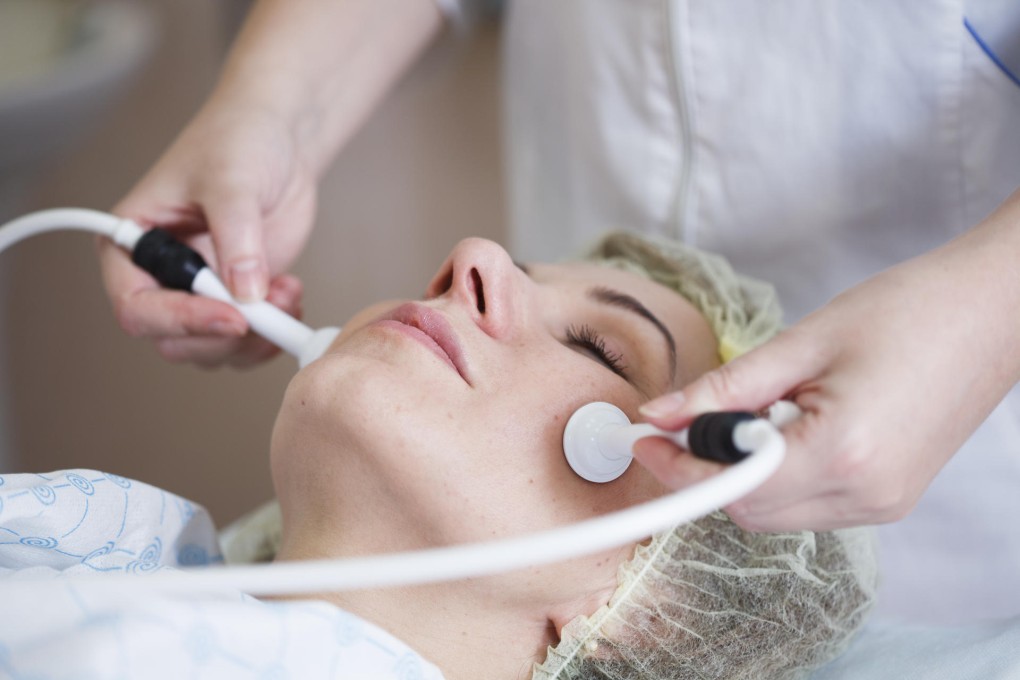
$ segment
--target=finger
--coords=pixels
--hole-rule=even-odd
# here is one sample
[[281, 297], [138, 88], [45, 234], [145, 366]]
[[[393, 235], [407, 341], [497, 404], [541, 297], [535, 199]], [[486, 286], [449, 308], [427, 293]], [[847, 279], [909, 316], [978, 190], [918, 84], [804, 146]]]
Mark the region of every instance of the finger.
[[302, 303], [303, 285], [299, 278], [292, 275], [285, 274], [274, 277], [270, 281], [269, 289], [266, 297], [267, 301], [298, 319], [302, 319], [303, 313]]
[[742, 517], [757, 517], [777, 513], [804, 503], [816, 496], [826, 494], [838, 488], [822, 469], [828, 459], [818, 455], [816, 431], [817, 414], [808, 413], [782, 428], [782, 434], [785, 441], [785, 455], [779, 468], [757, 488], [731, 507]]
[[[787, 455], [780, 469], [760, 488], [740, 501], [738, 512], [764, 527], [779, 526], [778, 522], [804, 522], [799, 528], [830, 527], [890, 522], [902, 519], [916, 504], [930, 479], [914, 465], [905, 470], [898, 465], [903, 462], [889, 451], [879, 451], [869, 443], [874, 432], [873, 423], [866, 423], [843, 414], [854, 411], [842, 400], [838, 411], [824, 405], [824, 397], [811, 392], [802, 399], [809, 405], [806, 414], [783, 429], [787, 444]], [[812, 515], [803, 514], [801, 507], [812, 508]]]
[[[298, 319], [302, 319], [303, 311], [301, 306], [302, 284], [297, 277], [289, 275], [281, 275], [271, 279], [269, 290], [267, 294], [267, 301]], [[274, 357], [280, 353], [280, 348], [270, 342], [253, 335], [248, 335], [227, 362], [234, 368], [243, 369], [257, 365]]]
[[664, 485], [673, 490], [689, 486], [716, 474], [724, 466], [697, 458], [691, 453], [660, 437], [646, 437], [638, 441], [633, 448], [634, 458]]
[[146, 273], [134, 266], [123, 251], [107, 241], [100, 244], [100, 254], [104, 284], [113, 305], [116, 318], [125, 332], [134, 337], [177, 337], [191, 335], [212, 335], [232, 337], [242, 337], [249, 327], [240, 312], [227, 304], [187, 293], [159, 288], [155, 281]]
[[642, 406], [639, 411], [651, 423], [664, 429], [677, 430], [687, 425], [699, 414], [710, 411], [741, 410], [756, 411], [792, 393], [803, 383], [815, 377], [824, 365], [824, 358], [801, 332], [786, 331], [766, 344], [702, 376], [685, 386], [682, 391], [660, 397]]
[[100, 262], [103, 284], [111, 301], [122, 295], [128, 295], [140, 290], [155, 288], [158, 285], [152, 277], [132, 263], [129, 254], [105, 237], [98, 237], [95, 241]]
[[281, 354], [281, 349], [272, 343], [257, 336], [251, 336], [244, 340], [242, 344], [227, 361], [228, 365], [233, 368], [242, 370], [254, 367]]
[[228, 365], [239, 368], [244, 368], [257, 364], [279, 353], [279, 349], [266, 340], [254, 335], [249, 335], [242, 338], [234, 339], [198, 337], [163, 338], [156, 341], [156, 348], [162, 358], [173, 363], [191, 363], [201, 368], [212, 369]]
[[247, 322], [237, 310], [225, 303], [179, 291], [153, 288], [141, 290], [114, 300], [114, 310], [118, 321], [126, 333], [134, 337], [161, 338], [196, 336], [216, 336], [228, 338], [241, 338], [248, 332]]
[[876, 523], [873, 519], [853, 510], [840, 493], [817, 495], [786, 507], [765, 513], [746, 513], [739, 502], [723, 508], [734, 522], [746, 530], [759, 532], [816, 531], [826, 531]]
[[[157, 349], [164, 359], [177, 363], [189, 362], [203, 368], [211, 369], [226, 365], [236, 368], [247, 368], [263, 362], [281, 353], [279, 348], [255, 334], [249, 334], [241, 339], [198, 337], [164, 338], [157, 342]], [[301, 281], [294, 276], [282, 275], [272, 280], [267, 298], [271, 303], [297, 318], [301, 316], [300, 302], [302, 289]]]
[[246, 191], [241, 188], [220, 186], [204, 205], [215, 247], [219, 270], [226, 284], [236, 299], [243, 302], [262, 301], [268, 292], [268, 265], [264, 249], [262, 216], [253, 191]]
[[130, 219], [143, 226], [161, 226], [187, 232], [205, 231], [206, 227], [205, 219], [201, 209], [189, 194], [180, 174], [166, 171], [161, 160], [112, 208], [112, 213]]

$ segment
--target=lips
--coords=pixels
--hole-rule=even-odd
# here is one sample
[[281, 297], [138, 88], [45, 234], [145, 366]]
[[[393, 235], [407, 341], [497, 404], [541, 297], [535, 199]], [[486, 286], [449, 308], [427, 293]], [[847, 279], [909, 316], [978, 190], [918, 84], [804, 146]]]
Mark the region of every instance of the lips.
[[470, 383], [467, 376], [466, 359], [457, 337], [452, 327], [442, 314], [424, 305], [413, 303], [407, 303], [397, 307], [382, 317], [379, 321], [393, 321], [415, 330], [419, 340], [452, 366], [466, 382]]

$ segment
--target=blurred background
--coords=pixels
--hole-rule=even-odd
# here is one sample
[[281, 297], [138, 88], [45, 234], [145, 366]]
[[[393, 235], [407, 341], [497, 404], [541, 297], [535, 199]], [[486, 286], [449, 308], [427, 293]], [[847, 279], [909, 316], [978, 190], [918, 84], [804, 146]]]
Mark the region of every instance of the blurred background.
[[[206, 505], [219, 527], [273, 496], [268, 470], [268, 443], [278, 404], [297, 363], [287, 355], [250, 371], [208, 371], [163, 362], [148, 342], [127, 338], [118, 328], [101, 284], [93, 243], [88, 235], [67, 232], [35, 237], [0, 255], [0, 473], [89, 467], [143, 480]], [[212, 87], [230, 41], [247, 8], [247, 0], [0, 0], [0, 222], [32, 210], [56, 207], [111, 208], [147, 170], [199, 106]], [[314, 327], [338, 324], [367, 303], [389, 297], [417, 297], [456, 240], [472, 234], [502, 241], [504, 227], [498, 116], [498, 25], [482, 24], [465, 35], [447, 31], [392, 93], [375, 116], [342, 153], [322, 184], [315, 234], [294, 272], [305, 281], [305, 320]]]

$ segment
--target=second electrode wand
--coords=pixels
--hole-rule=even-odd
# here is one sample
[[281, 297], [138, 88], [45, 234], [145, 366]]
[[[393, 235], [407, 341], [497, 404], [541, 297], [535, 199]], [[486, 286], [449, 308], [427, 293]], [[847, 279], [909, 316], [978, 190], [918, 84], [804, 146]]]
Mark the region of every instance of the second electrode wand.
[[315, 331], [268, 302], [241, 303], [233, 299], [228, 290], [208, 266], [201, 255], [176, 239], [166, 229], [154, 228], [145, 232], [137, 241], [131, 251], [132, 261], [151, 275], [164, 287], [192, 292], [230, 304], [240, 311], [254, 331], [298, 359], [299, 366], [303, 367], [320, 356], [340, 332], [339, 328], [328, 326]]

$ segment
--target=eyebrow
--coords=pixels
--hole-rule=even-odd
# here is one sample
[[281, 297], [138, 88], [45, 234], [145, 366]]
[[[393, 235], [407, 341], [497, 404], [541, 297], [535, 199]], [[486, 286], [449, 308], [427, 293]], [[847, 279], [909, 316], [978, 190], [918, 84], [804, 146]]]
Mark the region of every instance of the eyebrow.
[[626, 310], [650, 322], [663, 336], [667, 344], [669, 352], [670, 376], [676, 373], [677, 356], [676, 343], [674, 337], [662, 322], [638, 300], [627, 294], [602, 286], [588, 289], [587, 294], [589, 298], [597, 302]]

